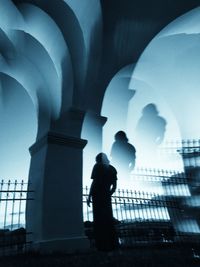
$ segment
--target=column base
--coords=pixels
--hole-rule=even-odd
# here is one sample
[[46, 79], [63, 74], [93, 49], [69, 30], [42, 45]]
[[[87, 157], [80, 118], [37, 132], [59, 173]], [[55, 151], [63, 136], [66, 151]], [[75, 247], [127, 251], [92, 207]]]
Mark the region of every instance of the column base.
[[50, 240], [46, 240], [38, 242], [34, 242], [31, 247], [33, 251], [38, 252], [44, 254], [50, 254], [55, 252], [64, 253], [71, 253], [88, 251], [90, 248], [90, 244], [89, 240], [85, 237], [73, 237], [71, 238], [67, 238]]

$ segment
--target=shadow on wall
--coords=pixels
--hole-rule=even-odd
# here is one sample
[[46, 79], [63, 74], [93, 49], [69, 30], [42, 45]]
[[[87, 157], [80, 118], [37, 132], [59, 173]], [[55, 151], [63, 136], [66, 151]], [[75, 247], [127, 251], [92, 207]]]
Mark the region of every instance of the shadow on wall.
[[128, 139], [125, 132], [123, 131], [118, 131], [115, 135], [115, 140], [112, 146], [110, 155], [111, 157], [111, 164], [117, 168], [118, 176], [121, 180], [121, 178], [128, 184], [130, 181], [130, 174], [132, 170], [133, 170], [135, 166], [136, 154], [136, 150], [134, 146], [128, 142]]
[[145, 106], [142, 111], [142, 115], [139, 120], [136, 126], [135, 141], [137, 145], [137, 152], [138, 156], [142, 158], [143, 164], [151, 160], [156, 156], [159, 145], [163, 142], [165, 134], [167, 122], [164, 118], [160, 116], [158, 111], [156, 105], [152, 103], [150, 103]]

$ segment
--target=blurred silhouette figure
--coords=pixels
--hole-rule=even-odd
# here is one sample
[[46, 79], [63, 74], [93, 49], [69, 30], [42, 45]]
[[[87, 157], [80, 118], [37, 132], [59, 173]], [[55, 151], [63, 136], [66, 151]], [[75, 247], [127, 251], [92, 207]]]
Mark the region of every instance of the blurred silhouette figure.
[[96, 163], [93, 168], [92, 172], [91, 179], [93, 179], [90, 190], [89, 196], [87, 200], [88, 207], [92, 199], [93, 207], [94, 231], [95, 245], [97, 249], [104, 251], [108, 251], [117, 248], [119, 244], [117, 235], [115, 229], [114, 225], [114, 221], [112, 209], [111, 198], [112, 194], [115, 192], [117, 185], [117, 172], [115, 168], [109, 164], [109, 161], [106, 154], [101, 153], [96, 156]]
[[143, 108], [142, 113], [142, 117], [140, 118], [136, 127], [136, 141], [138, 145], [142, 150], [143, 148], [144, 153], [153, 153], [162, 142], [163, 141], [166, 127], [166, 120], [160, 116], [159, 115], [158, 111], [155, 104], [151, 103], [150, 103]]
[[113, 165], [117, 168], [120, 174], [120, 178], [122, 178], [125, 180], [129, 179], [130, 173], [134, 168], [135, 166], [136, 154], [136, 150], [134, 146], [132, 144], [128, 143], [128, 139], [125, 132], [123, 131], [118, 131], [115, 135], [115, 141], [112, 146], [111, 151], [111, 161]]

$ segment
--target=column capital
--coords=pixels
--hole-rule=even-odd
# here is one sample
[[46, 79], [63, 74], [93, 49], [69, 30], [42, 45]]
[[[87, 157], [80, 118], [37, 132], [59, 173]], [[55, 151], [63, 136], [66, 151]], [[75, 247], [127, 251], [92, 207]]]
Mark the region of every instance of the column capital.
[[44, 146], [48, 144], [52, 144], [61, 145], [69, 147], [77, 148], [78, 149], [82, 149], [86, 146], [87, 142], [87, 140], [71, 136], [70, 136], [60, 133], [50, 131], [44, 136], [35, 142], [29, 149], [31, 155], [35, 154], [38, 151]]
[[85, 120], [88, 119], [91, 121], [92, 121], [103, 127], [107, 120], [107, 117], [103, 116], [102, 116], [99, 114], [89, 111], [88, 111], [85, 116]]

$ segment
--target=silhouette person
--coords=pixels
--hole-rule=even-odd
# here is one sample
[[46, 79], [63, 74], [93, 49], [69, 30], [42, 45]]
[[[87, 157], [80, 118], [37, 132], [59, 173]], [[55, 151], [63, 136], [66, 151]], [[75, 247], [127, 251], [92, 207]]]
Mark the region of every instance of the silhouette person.
[[112, 164], [118, 168], [120, 175], [124, 176], [126, 177], [122, 177], [126, 179], [129, 178], [130, 172], [134, 169], [135, 165], [136, 155], [136, 150], [134, 146], [132, 144], [128, 143], [128, 139], [125, 132], [123, 131], [118, 131], [115, 135], [115, 141], [112, 146], [111, 151]]
[[111, 195], [115, 192], [117, 184], [117, 172], [115, 168], [109, 164], [109, 161], [106, 154], [101, 153], [96, 156], [96, 163], [93, 168], [91, 178], [93, 180], [90, 188], [90, 192], [87, 201], [89, 207], [92, 199], [93, 210], [94, 230], [95, 245], [98, 250], [107, 251], [112, 250], [118, 247], [118, 240], [114, 225], [113, 212], [112, 213]]
[[151, 103], [150, 103], [143, 108], [142, 112], [142, 116], [139, 120], [136, 129], [136, 140], [140, 147], [141, 146], [142, 146], [146, 153], [147, 151], [152, 152], [156, 150], [157, 146], [161, 144], [164, 138], [165, 131], [166, 127], [166, 120], [160, 116], [159, 115], [158, 111], [155, 104]]

